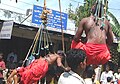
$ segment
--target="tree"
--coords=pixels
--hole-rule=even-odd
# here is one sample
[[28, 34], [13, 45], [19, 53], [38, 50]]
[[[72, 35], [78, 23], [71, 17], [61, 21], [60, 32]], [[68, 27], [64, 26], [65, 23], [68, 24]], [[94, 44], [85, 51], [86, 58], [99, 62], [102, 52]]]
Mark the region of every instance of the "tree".
[[114, 15], [110, 12], [108, 10], [108, 14], [112, 20], [111, 27], [112, 25], [112, 29], [115, 35], [119, 37], [120, 37], [120, 25], [118, 21]]
[[68, 10], [69, 19], [74, 20], [75, 26], [77, 27], [79, 23], [79, 21], [83, 18], [88, 17], [90, 14], [92, 5], [94, 4], [96, 0], [84, 0], [84, 5], [82, 6], [77, 7], [74, 12], [72, 9], [70, 8], [72, 8], [72, 4], [70, 2]]

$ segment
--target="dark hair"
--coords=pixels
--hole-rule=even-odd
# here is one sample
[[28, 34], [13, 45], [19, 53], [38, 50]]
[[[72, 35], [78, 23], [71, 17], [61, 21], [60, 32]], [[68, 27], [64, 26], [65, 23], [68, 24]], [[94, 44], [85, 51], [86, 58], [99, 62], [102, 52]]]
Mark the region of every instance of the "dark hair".
[[95, 75], [95, 72], [93, 67], [91, 66], [87, 66], [85, 70], [86, 74], [87, 79], [88, 78], [92, 78], [93, 75]]
[[72, 49], [66, 52], [66, 58], [69, 68], [70, 66], [72, 70], [77, 69], [77, 68], [80, 63], [80, 62], [84, 62], [86, 55], [85, 51], [84, 51], [80, 49]]
[[65, 57], [65, 54], [62, 50], [58, 50], [57, 53], [59, 55]]
[[112, 77], [107, 77], [107, 82], [110, 82], [112, 79]]

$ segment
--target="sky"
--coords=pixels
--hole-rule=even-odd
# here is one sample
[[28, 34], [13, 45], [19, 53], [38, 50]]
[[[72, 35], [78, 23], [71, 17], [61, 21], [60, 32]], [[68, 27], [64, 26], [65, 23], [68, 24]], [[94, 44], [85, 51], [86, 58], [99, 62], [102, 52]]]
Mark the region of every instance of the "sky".
[[[27, 9], [32, 9], [33, 7], [33, 5], [37, 5], [41, 6], [45, 5], [43, 4], [44, 2], [44, 0], [39, 0], [38, 2], [35, 0], [18, 0], [18, 3], [15, 2], [15, 0], [1, 0], [0, 8], [6, 9], [9, 10], [16, 12], [18, 12], [24, 14], [25, 14]], [[113, 14], [114, 14], [117, 19], [118, 19], [118, 20], [120, 24], [120, 0], [108, 0], [109, 2], [109, 11]], [[69, 5], [71, 2], [73, 6], [72, 10], [73, 8], [73, 10], [80, 5], [83, 5], [84, 1], [83, 3], [84, 0], [61, 0], [61, 6], [62, 12], [67, 12], [67, 10], [69, 6]], [[58, 10], [59, 12], [59, 5], [58, 0], [46, 0], [47, 9], [48, 8], [52, 9], [54, 10]], [[79, 5], [78, 3], [79, 1]]]

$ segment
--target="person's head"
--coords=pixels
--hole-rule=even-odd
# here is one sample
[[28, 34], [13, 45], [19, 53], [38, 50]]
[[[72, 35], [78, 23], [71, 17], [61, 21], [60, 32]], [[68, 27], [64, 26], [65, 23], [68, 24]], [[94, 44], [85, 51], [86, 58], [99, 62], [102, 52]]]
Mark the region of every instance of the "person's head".
[[86, 78], [92, 78], [95, 74], [94, 68], [91, 66], [87, 66], [85, 70], [86, 76]]
[[85, 69], [86, 65], [86, 55], [85, 51], [84, 51], [80, 49], [72, 49], [66, 52], [66, 60], [68, 64], [68, 65], [71, 69], [72, 70], [76, 70], [79, 68], [77, 67], [84, 69]]
[[3, 58], [3, 53], [0, 53], [0, 62]]
[[112, 81], [112, 77], [107, 77], [107, 82], [111, 82]]
[[10, 58], [10, 62], [13, 62], [14, 61], [14, 57], [12, 55]]
[[56, 63], [55, 62], [59, 56], [58, 54], [47, 54], [45, 57], [45, 58], [48, 62], [50, 64]]
[[65, 58], [65, 54], [62, 50], [58, 50], [57, 53], [60, 57]]
[[105, 71], [107, 71], [107, 73], [110, 69], [109, 65], [106, 65], [105, 67]]
[[120, 67], [118, 70], [118, 73], [120, 73]]

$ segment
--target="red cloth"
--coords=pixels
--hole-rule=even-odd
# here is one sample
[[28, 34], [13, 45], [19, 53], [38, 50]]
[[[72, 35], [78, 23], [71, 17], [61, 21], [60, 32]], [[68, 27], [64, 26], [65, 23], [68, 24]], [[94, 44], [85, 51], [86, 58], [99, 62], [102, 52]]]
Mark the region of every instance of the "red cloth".
[[107, 44], [98, 44], [88, 43], [84, 44], [80, 42], [78, 42], [78, 43], [73, 40], [71, 46], [72, 49], [80, 49], [85, 50], [87, 57], [87, 65], [92, 64], [96, 65], [100, 64], [104, 64], [111, 58], [110, 53], [107, 46], [105, 45]]
[[48, 62], [46, 60], [40, 59], [36, 59], [38, 60], [33, 61], [30, 65], [24, 68], [25, 67], [19, 67], [21, 68], [17, 69], [18, 73], [21, 77], [21, 79], [19, 80], [21, 80], [23, 84], [32, 84], [40, 79], [45, 76], [45, 75], [48, 70]]
[[[7, 68], [5, 66], [5, 62], [4, 61], [0, 61], [0, 67], [3, 69]], [[3, 75], [1, 71], [0, 74], [0, 78], [3, 78]]]
[[118, 84], [120, 84], [120, 80], [118, 80]]

